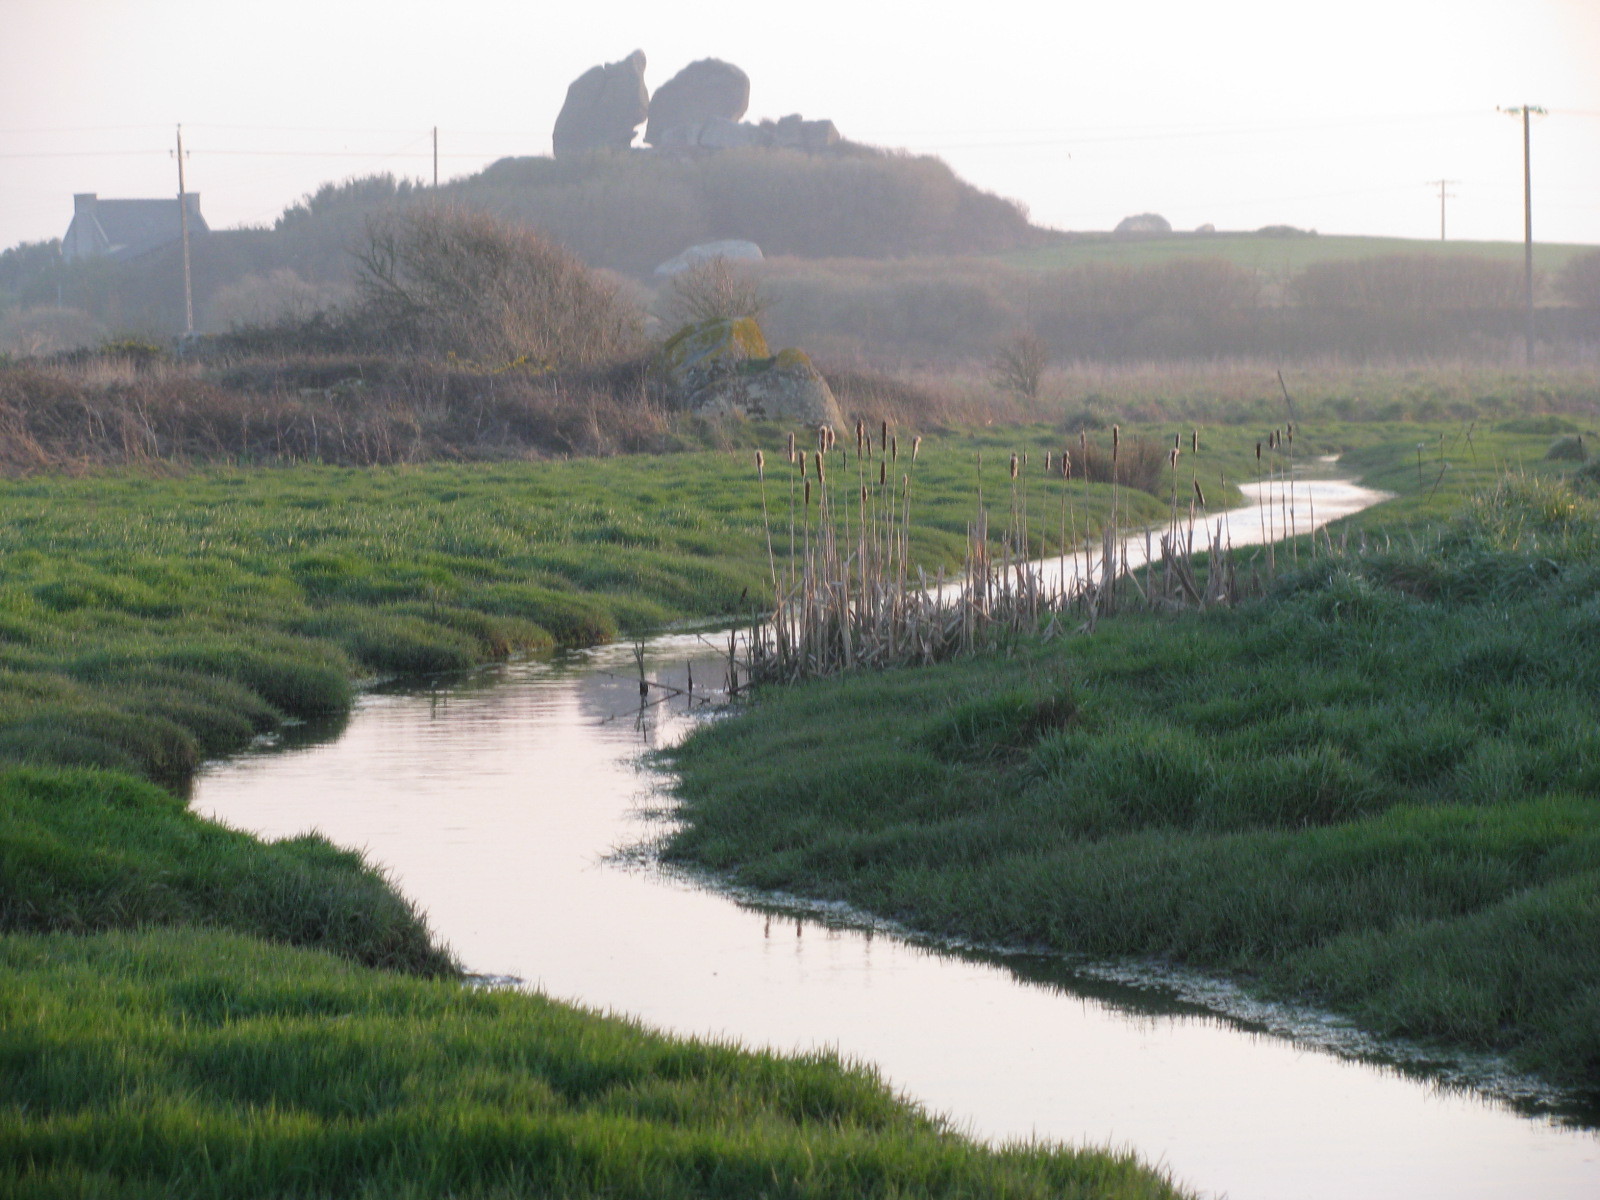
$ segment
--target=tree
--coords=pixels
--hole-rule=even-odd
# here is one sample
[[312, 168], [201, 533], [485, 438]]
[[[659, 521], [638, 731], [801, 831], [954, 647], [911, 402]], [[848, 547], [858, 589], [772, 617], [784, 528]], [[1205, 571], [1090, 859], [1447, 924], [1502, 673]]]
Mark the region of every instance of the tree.
[[991, 361], [991, 373], [996, 386], [1002, 390], [1012, 392], [1031, 400], [1038, 398], [1049, 357], [1048, 350], [1042, 339], [1029, 331], [1011, 336], [998, 347]]

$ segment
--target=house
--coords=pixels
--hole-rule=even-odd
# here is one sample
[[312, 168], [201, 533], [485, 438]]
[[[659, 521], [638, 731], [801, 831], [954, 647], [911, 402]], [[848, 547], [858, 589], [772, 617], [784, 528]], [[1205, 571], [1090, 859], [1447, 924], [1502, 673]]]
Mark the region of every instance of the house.
[[[134, 258], [180, 240], [183, 231], [178, 199], [99, 199], [95, 193], [74, 194], [74, 215], [62, 243], [62, 258], [67, 262], [103, 257], [121, 261]], [[208, 232], [208, 227], [199, 211], [199, 193], [185, 193], [190, 237]]]

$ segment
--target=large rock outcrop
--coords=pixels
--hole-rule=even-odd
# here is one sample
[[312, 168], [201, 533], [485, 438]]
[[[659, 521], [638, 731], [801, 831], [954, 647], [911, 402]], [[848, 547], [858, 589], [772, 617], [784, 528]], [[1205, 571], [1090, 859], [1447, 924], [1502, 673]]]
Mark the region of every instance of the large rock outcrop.
[[711, 319], [686, 326], [665, 343], [662, 353], [674, 403], [704, 416], [735, 415], [752, 419], [841, 427], [843, 423], [840, 408], [825, 379], [802, 350], [788, 348], [772, 356], [755, 317]]
[[656, 90], [648, 105], [648, 119], [643, 140], [652, 147], [692, 145], [691, 134], [713, 119], [738, 123], [748, 109], [750, 93], [750, 79], [739, 67], [721, 60], [708, 58], [691, 63]]
[[631, 146], [639, 124], [645, 121], [651, 110], [650, 97], [644, 81], [646, 57], [640, 49], [621, 61], [594, 67], [573, 81], [555, 124], [552, 137], [553, 151], [557, 158], [607, 149], [625, 149]]

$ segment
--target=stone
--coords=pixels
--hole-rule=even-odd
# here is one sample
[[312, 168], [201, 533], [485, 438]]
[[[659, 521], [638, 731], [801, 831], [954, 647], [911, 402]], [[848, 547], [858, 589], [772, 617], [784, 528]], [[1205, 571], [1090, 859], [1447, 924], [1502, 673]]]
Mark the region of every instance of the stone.
[[843, 424], [841, 411], [828, 383], [803, 351], [790, 348], [772, 356], [755, 317], [711, 319], [686, 326], [666, 342], [662, 351], [672, 402], [701, 416], [737, 416], [749, 419], [795, 422], [813, 427], [826, 424], [839, 429]]
[[644, 141], [653, 147], [694, 145], [690, 139], [706, 122], [716, 118], [738, 123], [748, 109], [750, 92], [750, 79], [739, 67], [721, 60], [708, 58], [691, 63], [660, 87], [650, 99]]
[[637, 50], [623, 60], [591, 68], [572, 82], [554, 127], [552, 141], [554, 155], [558, 158], [600, 150], [626, 149], [631, 146], [639, 124], [647, 119], [650, 108], [650, 97], [644, 81], [646, 58], [642, 51]]
[[663, 278], [674, 276], [698, 264], [716, 259], [739, 263], [758, 263], [765, 260], [760, 246], [750, 240], [726, 239], [692, 246], [654, 268], [654, 275]]
[[805, 150], [814, 152], [833, 148], [841, 141], [841, 135], [831, 120], [806, 120], [798, 114], [790, 114], [775, 122], [768, 120], [762, 121], [759, 127], [767, 136], [766, 144], [774, 147]]

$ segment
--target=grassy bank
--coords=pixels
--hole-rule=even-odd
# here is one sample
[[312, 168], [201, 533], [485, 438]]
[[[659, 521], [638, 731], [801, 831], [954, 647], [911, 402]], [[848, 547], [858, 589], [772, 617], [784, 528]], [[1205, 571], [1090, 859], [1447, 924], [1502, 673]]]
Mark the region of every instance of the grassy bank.
[[1373, 480], [1408, 497], [1364, 517], [1368, 547], [1331, 559], [1304, 554], [1266, 600], [1227, 612], [1118, 618], [1090, 637], [1018, 645], [1008, 655], [824, 681], [764, 695], [747, 715], [705, 728], [676, 753], [685, 822], [669, 851], [753, 886], [841, 899], [936, 934], [1103, 956], [1151, 956], [1234, 974], [1271, 993], [1312, 999], [1353, 1015], [1367, 1028], [1464, 1049], [1501, 1051], [1556, 1081], [1592, 1090], [1600, 1070], [1600, 804], [1600, 745], [1592, 726], [1593, 697], [1600, 688], [1593, 593], [1600, 578], [1600, 506], [1589, 483], [1566, 484], [1545, 457], [1552, 431], [1541, 424], [1531, 432], [1456, 427], [1351, 454]]
[[[1165, 1197], [1179, 1194], [1158, 1174], [1120, 1154], [977, 1145], [892, 1094], [869, 1070], [821, 1057], [789, 1059], [664, 1038], [530, 996], [469, 991], [416, 912], [362, 858], [312, 835], [270, 845], [194, 818], [179, 797], [197, 764], [299, 720], [343, 713], [363, 677], [457, 668], [531, 647], [591, 642], [679, 617], [750, 612], [771, 572], [753, 457], [746, 451], [605, 462], [370, 470], [310, 468], [40, 477], [0, 482], [0, 899], [0, 1192], [21, 1197], [186, 1196], [1005, 1196]], [[932, 563], [958, 552], [979, 448], [991, 476], [1007, 477], [994, 437], [922, 451], [919, 484], [931, 522], [918, 551]], [[786, 532], [791, 492], [798, 537], [812, 520], [798, 481], [772, 481], [771, 516]], [[1110, 506], [1109, 488], [1085, 484], [1082, 512], [1099, 520]], [[1159, 500], [1119, 497], [1123, 510], [1159, 514]]]
[[1172, 1197], [1177, 1191], [1126, 1157], [1022, 1147], [993, 1150], [978, 1146], [895, 1098], [869, 1071], [822, 1056], [789, 1058], [662, 1038], [621, 1020], [586, 1014], [536, 996], [478, 991], [355, 967], [324, 955], [215, 932], [177, 930], [84, 937], [0, 938], [0, 1029], [0, 1190], [13, 1197], [161, 1197], [862, 1196]]

